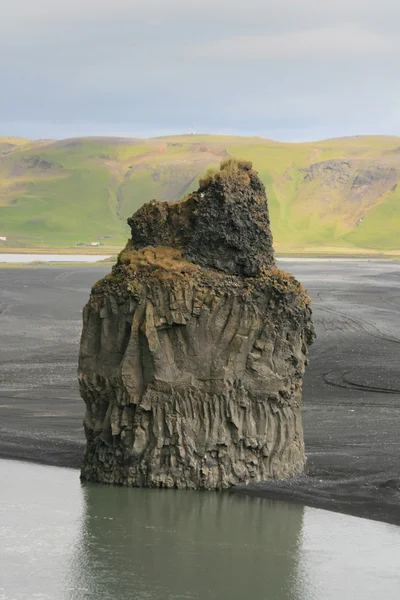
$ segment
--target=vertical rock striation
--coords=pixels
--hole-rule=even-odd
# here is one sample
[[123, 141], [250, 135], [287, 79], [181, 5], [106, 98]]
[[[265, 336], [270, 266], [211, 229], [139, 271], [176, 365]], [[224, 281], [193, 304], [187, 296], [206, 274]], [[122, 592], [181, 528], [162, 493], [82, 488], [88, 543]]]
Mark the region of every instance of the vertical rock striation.
[[93, 287], [90, 299], [84, 310], [79, 363], [79, 384], [87, 408], [84, 423], [87, 442], [81, 477], [86, 480], [135, 486], [220, 489], [237, 484], [301, 474], [305, 463], [301, 411], [301, 391], [307, 348], [314, 336], [309, 298], [295, 278], [275, 268], [265, 189], [249, 162], [226, 161], [217, 173], [200, 182], [200, 189], [181, 201], [172, 204], [153, 201], [146, 204], [128, 220], [133, 235], [111, 273]]

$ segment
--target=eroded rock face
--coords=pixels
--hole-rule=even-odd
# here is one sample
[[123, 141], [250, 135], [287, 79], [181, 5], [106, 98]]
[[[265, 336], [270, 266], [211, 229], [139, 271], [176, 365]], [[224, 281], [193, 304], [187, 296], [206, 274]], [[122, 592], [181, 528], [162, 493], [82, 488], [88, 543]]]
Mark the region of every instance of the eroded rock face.
[[95, 285], [84, 313], [79, 365], [79, 378], [82, 397], [86, 403], [85, 428], [87, 443], [82, 475], [86, 480], [137, 486], [219, 489], [242, 483], [284, 477], [302, 472], [305, 460], [300, 408], [302, 379], [308, 346], [314, 336], [308, 296], [296, 279], [275, 268], [265, 192], [256, 174], [248, 163], [230, 163], [225, 169], [202, 183], [200, 190], [183, 201], [173, 204], [150, 202], [129, 220], [133, 236], [110, 274]]
[[128, 220], [132, 235], [132, 247], [138, 249], [149, 245], [156, 246], [169, 246], [182, 249], [184, 258], [200, 265], [221, 270], [227, 273], [250, 276], [255, 276], [262, 267], [270, 267], [274, 265], [272, 239], [264, 186], [252, 168], [251, 163], [241, 162], [239, 169], [236, 162], [228, 162], [226, 168], [215, 176], [202, 182], [199, 190], [182, 201], [174, 203], [152, 201], [146, 204]]

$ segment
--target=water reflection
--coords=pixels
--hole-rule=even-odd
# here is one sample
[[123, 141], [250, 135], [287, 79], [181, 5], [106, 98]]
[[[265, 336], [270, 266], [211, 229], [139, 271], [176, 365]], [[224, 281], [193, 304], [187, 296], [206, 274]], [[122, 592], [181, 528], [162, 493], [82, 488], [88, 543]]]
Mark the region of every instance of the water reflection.
[[80, 550], [71, 568], [80, 589], [90, 590], [94, 597], [115, 600], [118, 589], [118, 597], [163, 600], [179, 598], [196, 599], [208, 598], [237, 600], [258, 598], [286, 600], [304, 597], [296, 591], [299, 535], [301, 531], [303, 511], [300, 507], [214, 493], [203, 493], [111, 488], [87, 484], [84, 488], [85, 512]]
[[400, 596], [400, 528], [362, 519], [253, 498], [243, 498], [227, 494], [124, 489], [92, 485], [80, 486], [78, 471], [0, 460], [0, 476], [2, 483], [0, 499], [0, 600], [173, 600], [355, 600], [397, 600]]

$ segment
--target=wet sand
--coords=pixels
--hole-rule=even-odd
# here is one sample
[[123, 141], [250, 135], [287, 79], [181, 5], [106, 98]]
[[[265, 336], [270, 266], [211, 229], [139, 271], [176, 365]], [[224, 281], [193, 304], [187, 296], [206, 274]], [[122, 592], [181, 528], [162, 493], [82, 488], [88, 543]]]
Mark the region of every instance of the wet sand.
[[[310, 364], [305, 378], [303, 399], [304, 405], [303, 417], [308, 460], [306, 476], [283, 482], [274, 482], [234, 489], [232, 493], [243, 493], [298, 502], [307, 505], [384, 521], [400, 525], [400, 263], [388, 261], [287, 259], [280, 266], [298, 277], [311, 294], [318, 339], [310, 351]], [[76, 381], [76, 369], [81, 323], [81, 310], [88, 297], [90, 286], [111, 269], [109, 265], [76, 266], [56, 266], [0, 269], [0, 457], [28, 460], [59, 466], [79, 468], [84, 446], [84, 438], [82, 426], [83, 408]]]

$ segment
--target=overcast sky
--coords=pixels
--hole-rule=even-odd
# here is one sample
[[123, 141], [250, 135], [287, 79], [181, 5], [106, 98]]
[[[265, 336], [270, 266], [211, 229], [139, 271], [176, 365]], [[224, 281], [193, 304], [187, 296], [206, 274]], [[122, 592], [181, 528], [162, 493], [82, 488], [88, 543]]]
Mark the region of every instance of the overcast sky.
[[33, 138], [57, 138], [87, 135], [147, 136], [190, 132], [248, 134], [294, 141], [365, 133], [400, 134], [400, 0], [0, 0], [0, 135], [16, 135]]

